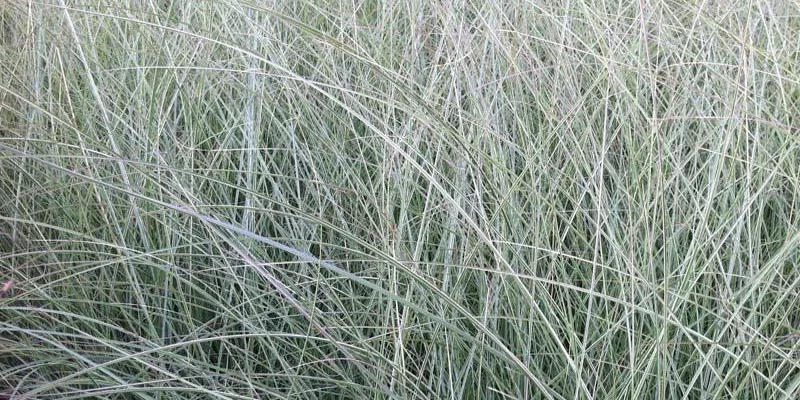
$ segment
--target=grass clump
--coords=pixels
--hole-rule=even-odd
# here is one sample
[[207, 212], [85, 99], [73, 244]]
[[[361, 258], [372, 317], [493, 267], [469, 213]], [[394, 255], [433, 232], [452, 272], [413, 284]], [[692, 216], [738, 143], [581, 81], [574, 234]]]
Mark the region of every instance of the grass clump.
[[604, 3], [433, 2], [193, 1], [53, 1], [37, 2], [0, 2], [0, 279], [8, 283], [0, 300], [0, 390], [16, 399], [131, 398], [497, 399], [796, 398], [800, 385], [800, 251], [800, 59], [800, 9], [788, 1]]

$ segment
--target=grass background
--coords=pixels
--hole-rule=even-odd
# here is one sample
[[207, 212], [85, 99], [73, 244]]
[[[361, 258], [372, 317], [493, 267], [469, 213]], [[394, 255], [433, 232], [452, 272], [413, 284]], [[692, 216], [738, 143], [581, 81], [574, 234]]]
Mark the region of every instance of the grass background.
[[401, 1], [8, 1], [0, 2], [0, 277], [15, 284], [0, 301], [0, 392], [15, 399], [267, 399], [597, 399], [684, 398], [793, 399], [800, 390], [800, 40], [800, 7], [793, 1]]

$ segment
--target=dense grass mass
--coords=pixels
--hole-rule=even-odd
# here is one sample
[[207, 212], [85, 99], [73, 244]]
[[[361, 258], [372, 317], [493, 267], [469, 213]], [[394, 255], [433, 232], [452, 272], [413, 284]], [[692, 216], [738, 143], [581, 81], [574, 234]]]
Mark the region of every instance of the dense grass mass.
[[0, 397], [19, 399], [621, 399], [795, 399], [800, 389], [800, 9], [793, 1], [383, 1], [134, 1], [0, 0], [0, 284], [7, 284], [0, 302]]

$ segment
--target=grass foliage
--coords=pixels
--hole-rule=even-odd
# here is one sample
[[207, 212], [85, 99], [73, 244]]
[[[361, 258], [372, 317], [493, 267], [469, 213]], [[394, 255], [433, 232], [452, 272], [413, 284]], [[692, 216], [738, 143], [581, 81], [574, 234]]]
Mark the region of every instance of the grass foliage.
[[9, 0], [0, 2], [0, 281], [9, 283], [0, 304], [0, 391], [17, 399], [522, 399], [794, 399], [800, 390], [800, 7], [793, 1], [399, 1], [129, 1]]

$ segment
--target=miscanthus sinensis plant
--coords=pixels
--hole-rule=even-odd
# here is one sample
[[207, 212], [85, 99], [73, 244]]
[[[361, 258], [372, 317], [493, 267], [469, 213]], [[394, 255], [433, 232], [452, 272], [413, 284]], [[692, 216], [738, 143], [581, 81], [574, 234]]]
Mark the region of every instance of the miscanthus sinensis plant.
[[793, 1], [398, 1], [183, 1], [9, 0], [0, 2], [0, 356], [0, 397], [19, 399], [667, 399], [794, 399], [800, 389], [800, 8]]

